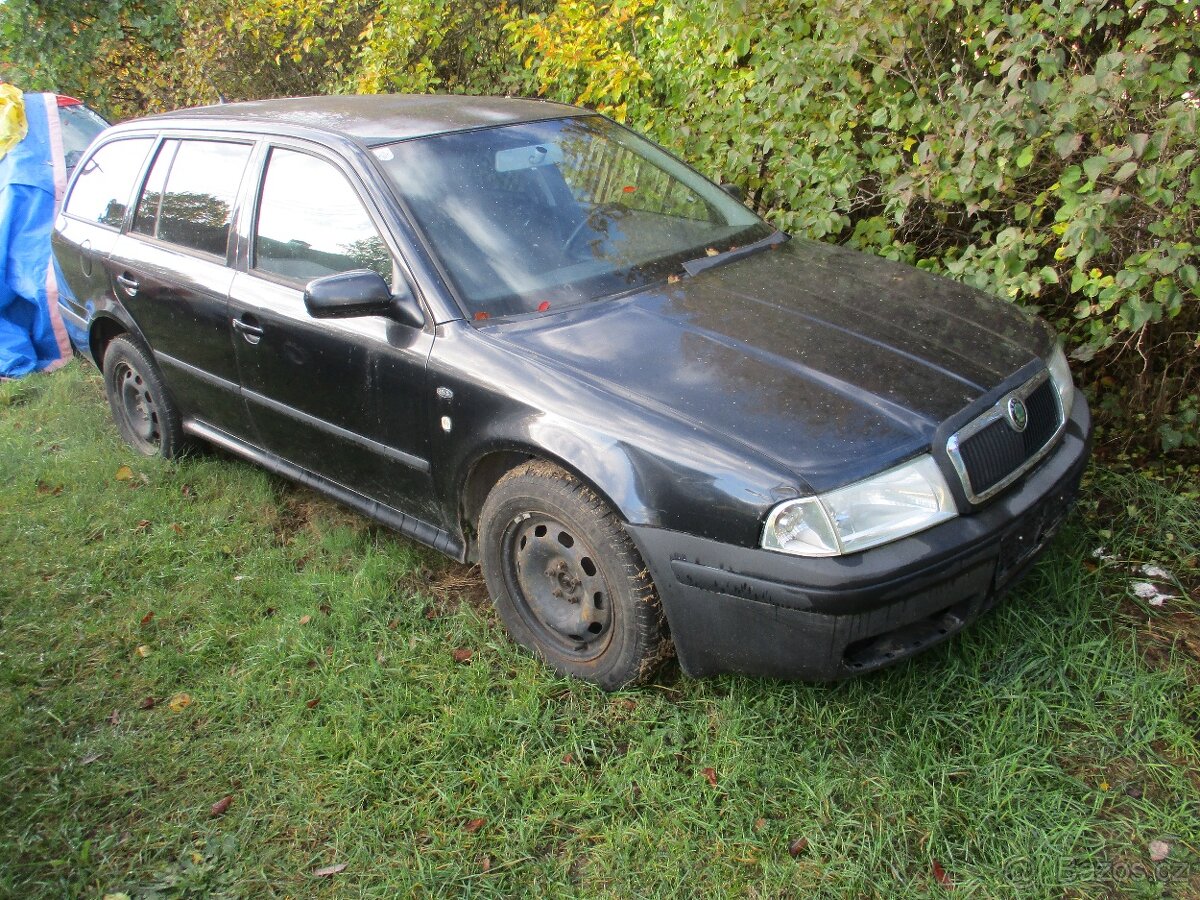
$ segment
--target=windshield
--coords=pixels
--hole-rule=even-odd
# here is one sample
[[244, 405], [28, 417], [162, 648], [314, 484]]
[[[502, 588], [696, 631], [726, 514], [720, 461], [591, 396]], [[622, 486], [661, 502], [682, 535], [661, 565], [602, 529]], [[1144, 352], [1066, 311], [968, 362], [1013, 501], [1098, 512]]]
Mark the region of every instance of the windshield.
[[482, 129], [399, 142], [374, 150], [454, 283], [468, 318], [475, 320], [556, 309], [635, 289], [680, 272], [683, 262], [740, 247], [771, 235], [775, 231], [728, 194], [651, 143], [602, 117], [588, 116]]

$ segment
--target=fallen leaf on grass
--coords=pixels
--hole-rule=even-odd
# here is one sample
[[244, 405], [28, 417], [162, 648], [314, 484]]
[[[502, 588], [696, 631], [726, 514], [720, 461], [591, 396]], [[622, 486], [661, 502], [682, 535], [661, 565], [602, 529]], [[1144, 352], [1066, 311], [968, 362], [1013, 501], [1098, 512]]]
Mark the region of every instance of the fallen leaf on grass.
[[310, 709], [316, 708], [320, 702], [320, 698], [312, 698], [306, 702], [306, 707]]
[[754, 831], [761, 831], [766, 825], [766, 818], [761, 818], [756, 819], [753, 825]]
[[63, 485], [59, 484], [55, 485], [51, 485], [39, 479], [36, 482], [36, 493], [42, 495], [57, 495], [62, 493], [63, 489]]
[[115, 726], [119, 724], [120, 720], [120, 714], [119, 710], [113, 710], [111, 714], [108, 716], [107, 720], [109, 724]]
[[717, 787], [718, 783], [717, 776], [714, 768], [710, 767], [705, 767], [702, 771], [702, 773], [712, 787]]
[[954, 883], [948, 874], [936, 859], [932, 861], [932, 871], [934, 878], [941, 887], [948, 890], [954, 890]]
[[1154, 840], [1149, 843], [1149, 847], [1150, 859], [1154, 862], [1160, 862], [1164, 860], [1168, 857], [1171, 847], [1168, 842], [1160, 840]]
[[323, 603], [318, 607], [320, 612], [327, 616], [330, 616], [332, 612], [332, 608], [330, 604], [326, 603]]
[[347, 868], [347, 864], [343, 863], [339, 863], [324, 867], [314, 870], [313, 874], [318, 877], [328, 877], [339, 873]]
[[152, 696], [146, 696], [139, 704], [139, 709], [144, 710], [148, 710], [153, 708], [156, 706], [157, 702], [156, 698]]
[[799, 857], [807, 849], [809, 842], [807, 838], [802, 836], [794, 840], [789, 844], [788, 851], [789, 855], [794, 858]]
[[173, 523], [171, 527], [176, 534], [180, 536], [184, 535], [184, 530], [181, 525], [177, 523]]
[[563, 756], [561, 761], [565, 764], [569, 765], [573, 763], [574, 757], [572, 753], [568, 752]]
[[471, 819], [465, 824], [464, 829], [467, 833], [472, 834], [480, 830], [486, 823], [486, 819], [481, 817], [479, 818]]
[[114, 474], [114, 480], [123, 481], [129, 481], [133, 476], [133, 471], [128, 465], [123, 465], [118, 468]]
[[140, 623], [143, 626], [149, 625], [153, 619], [155, 615], [154, 611], [150, 611], [143, 616]]
[[192, 700], [187, 693], [178, 693], [171, 698], [168, 705], [171, 711], [175, 712], [179, 712], [191, 705]]
[[232, 803], [233, 799], [231, 795], [226, 795], [211, 806], [210, 811], [211, 817], [218, 817], [224, 815]]
[[84, 766], [91, 764], [100, 758], [100, 754], [96, 753], [91, 753], [79, 760], [79, 765]]
[[144, 519], [139, 521], [137, 525], [135, 530], [139, 531], [143, 531], [147, 529], [151, 524], [151, 520]]
[[473, 651], [468, 648], [457, 648], [452, 652], [452, 656], [455, 662], [462, 664], [468, 663], [472, 659]]
[[308, 624], [311, 620], [311, 615], [305, 614], [299, 620], [299, 624], [303, 626]]
[[136, 653], [139, 657], [144, 658], [148, 657], [151, 652], [151, 648], [147, 645], [139, 645], [136, 649]]
[[491, 861], [489, 856], [483, 856], [480, 862], [481, 871], [486, 874], [490, 871], [491, 865]]

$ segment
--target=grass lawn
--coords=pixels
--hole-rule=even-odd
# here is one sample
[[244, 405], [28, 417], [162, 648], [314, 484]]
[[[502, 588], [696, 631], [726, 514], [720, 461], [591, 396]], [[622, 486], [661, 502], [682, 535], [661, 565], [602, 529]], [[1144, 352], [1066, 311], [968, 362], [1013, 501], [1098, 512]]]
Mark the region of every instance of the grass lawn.
[[[0, 385], [0, 896], [486, 896], [717, 897], [900, 896], [1200, 896], [1200, 632], [1197, 601], [1200, 505], [1143, 478], [1093, 471], [1080, 506], [1049, 554], [1003, 606], [948, 645], [879, 675], [825, 687], [733, 677], [689, 680], [671, 663], [651, 686], [613, 696], [555, 676], [504, 638], [475, 571], [446, 560], [304, 490], [215, 452], [172, 463], [135, 457], [115, 437], [96, 372], [78, 361], [59, 373]], [[1155, 608], [1134, 596], [1135, 568], [1150, 562], [1171, 571], [1174, 598]]]

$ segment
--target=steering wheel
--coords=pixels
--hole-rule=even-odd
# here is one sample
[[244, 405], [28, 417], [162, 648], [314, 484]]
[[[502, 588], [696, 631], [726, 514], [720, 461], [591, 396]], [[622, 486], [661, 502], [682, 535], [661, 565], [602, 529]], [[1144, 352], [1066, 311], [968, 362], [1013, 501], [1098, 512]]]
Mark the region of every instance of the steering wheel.
[[618, 211], [622, 208], [618, 203], [601, 203], [595, 205], [589, 212], [572, 230], [561, 246], [560, 251], [561, 255], [567, 256], [573, 245], [583, 232], [584, 228], [592, 222], [594, 218], [602, 214]]

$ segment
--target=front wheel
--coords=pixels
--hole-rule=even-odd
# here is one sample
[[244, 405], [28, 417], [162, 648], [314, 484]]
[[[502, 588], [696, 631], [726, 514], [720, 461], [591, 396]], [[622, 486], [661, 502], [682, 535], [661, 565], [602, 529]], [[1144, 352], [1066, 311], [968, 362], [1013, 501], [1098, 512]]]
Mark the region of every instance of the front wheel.
[[534, 460], [510, 471], [496, 484], [483, 507], [479, 530], [483, 573], [498, 613], [514, 640], [538, 654], [556, 670], [613, 690], [645, 681], [672, 651], [661, 604], [643, 561], [615, 513], [593, 491], [566, 472], [550, 463]]

